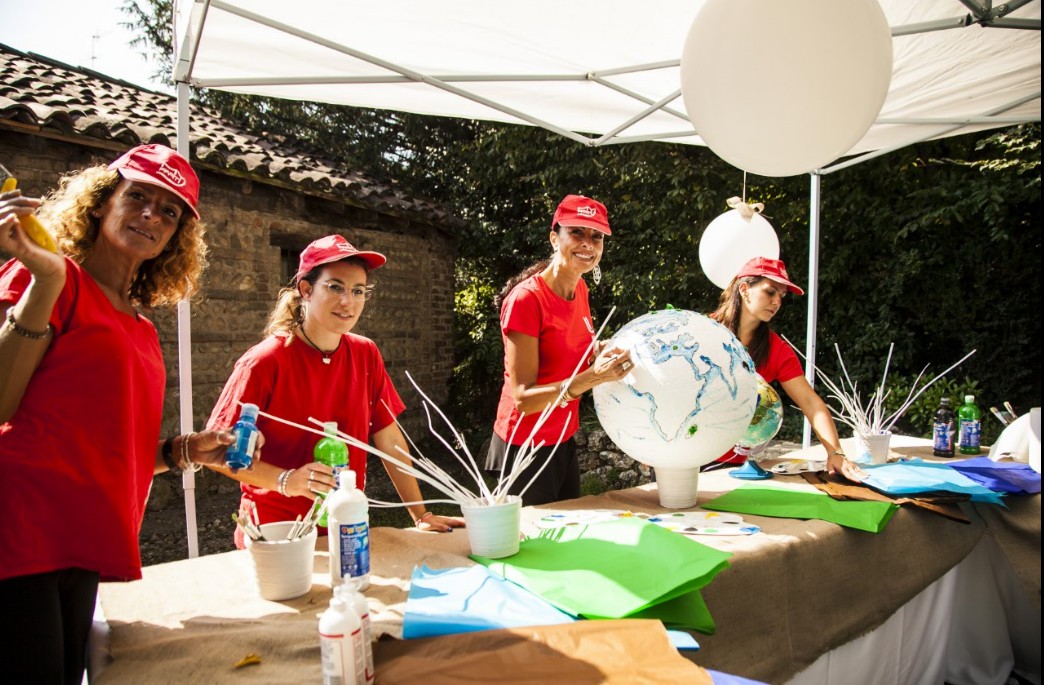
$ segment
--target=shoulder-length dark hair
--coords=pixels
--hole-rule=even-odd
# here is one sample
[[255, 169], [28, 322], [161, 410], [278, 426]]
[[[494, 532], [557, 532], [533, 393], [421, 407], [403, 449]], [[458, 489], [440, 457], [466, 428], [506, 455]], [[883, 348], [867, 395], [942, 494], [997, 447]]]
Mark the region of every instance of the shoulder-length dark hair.
[[[748, 276], [733, 279], [720, 295], [718, 306], [711, 316], [731, 331], [734, 335], [738, 335], [743, 302], [740, 285], [746, 283], [749, 288], [766, 279], [760, 276]], [[769, 351], [769, 335], [771, 328], [769, 322], [761, 322], [756, 329], [747, 350], [756, 366], [760, 366], [767, 360]]]

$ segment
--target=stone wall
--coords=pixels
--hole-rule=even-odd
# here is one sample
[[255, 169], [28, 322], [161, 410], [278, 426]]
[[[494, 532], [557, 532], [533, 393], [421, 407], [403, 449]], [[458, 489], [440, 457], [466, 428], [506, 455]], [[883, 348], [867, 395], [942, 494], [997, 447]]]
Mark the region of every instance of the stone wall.
[[[445, 229], [303, 193], [292, 187], [237, 177], [235, 171], [222, 172], [196, 167], [202, 182], [200, 211], [207, 224], [210, 261], [202, 294], [191, 306], [191, 344], [193, 427], [198, 430], [206, 420], [237, 358], [260, 339], [267, 316], [288, 276], [296, 270], [298, 252], [312, 240], [334, 232], [341, 233], [358, 248], [386, 253], [390, 261], [372, 275], [377, 290], [354, 332], [374, 339], [381, 349], [392, 378], [409, 409], [403, 416], [404, 425], [415, 434], [426, 430], [418, 396], [403, 374], [407, 370], [437, 404], [446, 402], [453, 365], [453, 305], [455, 240]], [[33, 132], [21, 133], [0, 129], [0, 161], [19, 177], [19, 187], [28, 195], [37, 196], [53, 188], [61, 174], [92, 164], [109, 163], [126, 146], [117, 144], [89, 147], [72, 140], [56, 139]], [[158, 309], [147, 314], [158, 328], [168, 372], [163, 434], [177, 433], [179, 423], [179, 398], [176, 312]], [[154, 502], [164, 499], [160, 484], [153, 493]]]

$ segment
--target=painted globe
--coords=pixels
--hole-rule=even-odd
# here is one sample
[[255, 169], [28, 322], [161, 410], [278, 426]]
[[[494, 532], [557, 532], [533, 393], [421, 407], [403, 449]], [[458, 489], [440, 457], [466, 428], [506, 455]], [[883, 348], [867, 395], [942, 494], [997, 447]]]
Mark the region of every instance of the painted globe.
[[635, 460], [656, 468], [671, 469], [694, 469], [715, 459], [737, 444], [749, 426], [757, 404], [758, 386], [753, 362], [742, 344], [727, 328], [707, 317], [690, 311], [670, 309], [648, 313], [626, 324], [614, 337], [610, 344], [630, 350], [633, 367], [623, 380], [596, 385], [593, 392], [596, 413], [603, 428], [616, 445]]
[[767, 443], [777, 434], [782, 424], [783, 416], [783, 406], [779, 395], [773, 387], [758, 375], [757, 379], [757, 400], [753, 416], [743, 436], [737, 444], [742, 447], [751, 448]]

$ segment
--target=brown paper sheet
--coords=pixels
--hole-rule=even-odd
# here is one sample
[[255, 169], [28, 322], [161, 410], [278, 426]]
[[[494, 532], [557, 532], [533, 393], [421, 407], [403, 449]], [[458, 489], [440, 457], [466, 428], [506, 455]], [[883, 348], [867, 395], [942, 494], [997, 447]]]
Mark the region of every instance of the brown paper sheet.
[[376, 653], [376, 685], [459, 685], [473, 683], [504, 685], [545, 685], [549, 683], [568, 683], [572, 685], [661, 685], [665, 683], [685, 683], [691, 685], [712, 685], [711, 677], [706, 671], [677, 653], [660, 621], [627, 620], [585, 621], [551, 626], [494, 630], [407, 641], [379, 641]]

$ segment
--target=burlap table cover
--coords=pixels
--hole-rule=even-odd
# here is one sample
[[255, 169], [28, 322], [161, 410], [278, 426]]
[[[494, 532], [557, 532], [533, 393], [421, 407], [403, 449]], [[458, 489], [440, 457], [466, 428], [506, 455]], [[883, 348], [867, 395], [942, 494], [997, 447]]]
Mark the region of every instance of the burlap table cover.
[[[701, 542], [733, 553], [729, 567], [702, 591], [719, 629], [714, 636], [698, 635], [702, 648], [691, 657], [701, 666], [770, 682], [783, 682], [824, 653], [870, 631], [963, 559], [982, 537], [986, 524], [979, 518], [965, 526], [926, 512], [902, 508], [880, 535], [846, 529], [832, 523], [744, 516], [762, 529], [757, 535], [738, 537], [699, 537]], [[277, 683], [321, 680], [316, 619], [330, 599], [325, 538], [317, 544], [313, 589], [306, 596], [285, 602], [268, 602], [258, 597], [247, 552], [237, 551], [145, 568], [142, 582], [103, 585], [99, 595], [111, 629], [111, 659], [97, 683], [228, 682]], [[410, 574], [416, 565], [442, 568], [470, 565], [466, 531], [443, 534], [383, 528], [372, 530], [373, 568], [368, 596], [378, 634], [400, 636]], [[550, 510], [610, 508], [654, 513], [663, 511], [653, 485], [522, 510], [525, 529]], [[1039, 495], [1034, 508], [1023, 506], [1004, 512], [991, 511], [1015, 541], [1037, 533], [1036, 596], [1039, 604]], [[700, 502], [707, 501], [741, 484], [721, 470], [700, 476]], [[249, 652], [259, 654], [263, 663], [237, 669], [232, 666]], [[797, 475], [777, 478], [810, 489]]]

